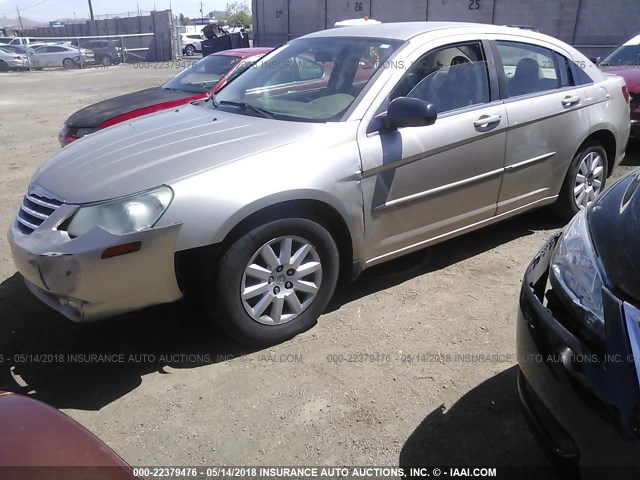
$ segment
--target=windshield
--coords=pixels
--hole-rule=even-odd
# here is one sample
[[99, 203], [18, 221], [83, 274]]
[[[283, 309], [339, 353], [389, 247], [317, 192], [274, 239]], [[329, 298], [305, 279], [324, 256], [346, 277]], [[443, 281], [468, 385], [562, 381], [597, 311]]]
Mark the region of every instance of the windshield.
[[267, 114], [274, 118], [316, 122], [337, 121], [352, 104], [371, 79], [403, 42], [394, 40], [367, 38], [341, 37], [311, 38], [295, 40], [279, 49], [272, 55], [254, 65], [215, 96], [217, 108], [249, 115]]
[[640, 45], [621, 45], [603, 59], [599, 64], [603, 66], [640, 66]]
[[216, 85], [219, 80], [240, 62], [242, 58], [238, 56], [214, 55], [209, 55], [199, 61], [176, 76], [164, 85], [163, 88], [195, 93], [203, 93], [207, 92]]

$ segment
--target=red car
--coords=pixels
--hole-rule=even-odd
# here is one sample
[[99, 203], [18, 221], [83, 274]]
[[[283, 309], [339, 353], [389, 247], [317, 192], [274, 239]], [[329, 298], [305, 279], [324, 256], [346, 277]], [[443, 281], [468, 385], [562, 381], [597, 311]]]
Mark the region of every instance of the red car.
[[222, 88], [231, 80], [244, 71], [272, 49], [268, 48], [243, 48], [223, 51], [212, 54], [200, 60], [161, 86], [142, 90], [103, 101], [86, 107], [71, 115], [66, 121], [59, 135], [59, 142], [64, 146], [86, 135], [106, 127], [157, 111], [173, 108], [194, 101], [204, 99], [210, 94], [214, 94]]
[[616, 48], [599, 61], [598, 65], [603, 71], [621, 76], [625, 79], [630, 97], [632, 135], [636, 137], [640, 137], [640, 35], [637, 35]]
[[28, 397], [7, 392], [0, 392], [0, 479], [5, 480], [135, 480], [139, 478], [128, 464], [104, 443], [74, 420], [52, 407]]

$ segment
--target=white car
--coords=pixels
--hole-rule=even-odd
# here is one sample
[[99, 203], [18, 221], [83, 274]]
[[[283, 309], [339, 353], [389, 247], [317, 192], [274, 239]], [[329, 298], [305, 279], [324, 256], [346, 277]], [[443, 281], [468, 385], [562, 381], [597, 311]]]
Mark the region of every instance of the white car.
[[335, 28], [344, 27], [364, 25], [369, 25], [380, 24], [383, 22], [366, 17], [362, 18], [350, 19], [336, 22], [334, 25]]
[[202, 42], [206, 39], [204, 36], [197, 34], [183, 34], [181, 37], [183, 54], [190, 56], [194, 55], [196, 53], [202, 53]]
[[[462, 23], [404, 22], [329, 29], [297, 38], [268, 54], [205, 102], [195, 102], [114, 125], [80, 139], [56, 153], [34, 175], [7, 238], [15, 264], [36, 297], [74, 321], [106, 319], [190, 295], [200, 296], [210, 317], [237, 340], [254, 345], [268, 345], [285, 340], [312, 327], [331, 300], [339, 278], [354, 279], [365, 269], [536, 208], [551, 204], [566, 219], [593, 204], [613, 169], [623, 160], [629, 135], [629, 97], [623, 78], [604, 74], [575, 48], [549, 36], [517, 28]], [[574, 263], [582, 262], [581, 251], [576, 251]]]
[[27, 46], [28, 45], [30, 46], [33, 41], [37, 40], [37, 39], [25, 37], [0, 37], [0, 44], [15, 45]]
[[5, 71], [13, 69], [29, 69], [29, 61], [27, 56], [22, 54], [17, 53], [10, 50], [0, 47], [0, 71]]
[[32, 56], [32, 60], [34, 68], [56, 67], [62, 67], [70, 69], [80, 65], [81, 59], [83, 64], [91, 64], [95, 63], [95, 57], [93, 51], [86, 49], [61, 45], [43, 45], [35, 48]]

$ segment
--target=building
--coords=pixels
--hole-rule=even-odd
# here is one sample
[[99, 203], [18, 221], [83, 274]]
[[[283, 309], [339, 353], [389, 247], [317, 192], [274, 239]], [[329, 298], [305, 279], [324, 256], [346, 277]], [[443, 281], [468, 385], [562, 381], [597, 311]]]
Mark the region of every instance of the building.
[[266, 46], [276, 46], [291, 39], [311, 32], [333, 27], [336, 21], [367, 16], [384, 22], [428, 20], [433, 21], [458, 21], [514, 25], [527, 25], [574, 45], [590, 57], [600, 55], [640, 31], [636, 21], [640, 16], [640, 1], [616, 0], [507, 0], [252, 0], [255, 45]]

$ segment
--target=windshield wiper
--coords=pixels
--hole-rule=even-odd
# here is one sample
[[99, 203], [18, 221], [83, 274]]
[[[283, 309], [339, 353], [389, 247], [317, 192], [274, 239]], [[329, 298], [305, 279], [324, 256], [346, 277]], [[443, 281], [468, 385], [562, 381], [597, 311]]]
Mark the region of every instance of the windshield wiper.
[[[266, 118], [274, 119], [276, 115], [273, 113], [245, 102], [237, 102], [222, 100], [217, 103], [216, 106], [231, 106], [241, 108], [244, 110], [249, 110], [259, 114]], [[215, 104], [215, 98], [214, 101]]]

